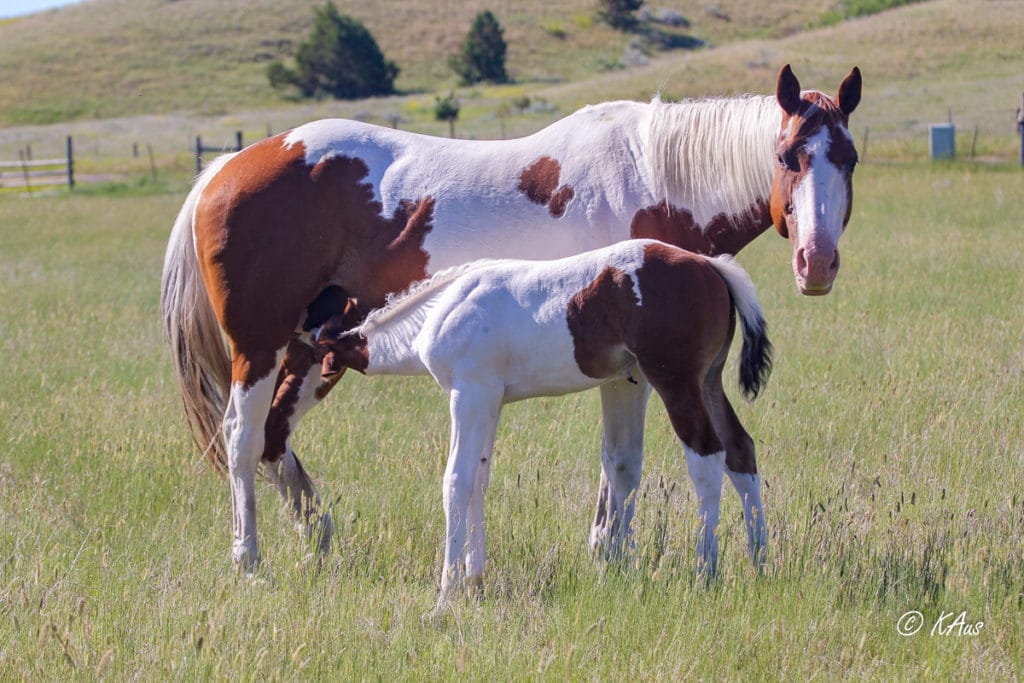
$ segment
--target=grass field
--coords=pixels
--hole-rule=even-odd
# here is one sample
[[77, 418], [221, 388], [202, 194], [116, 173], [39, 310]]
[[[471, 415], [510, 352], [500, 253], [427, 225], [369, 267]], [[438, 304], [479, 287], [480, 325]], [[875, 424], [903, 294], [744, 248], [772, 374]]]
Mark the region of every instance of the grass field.
[[[679, 450], [656, 398], [649, 416], [646, 469], [636, 522], [637, 552], [628, 567], [603, 569], [588, 558], [585, 543], [598, 476], [599, 410], [597, 393], [515, 404], [504, 412], [487, 506], [491, 560], [482, 599], [461, 601], [441, 626], [421, 621], [435, 601], [443, 526], [440, 485], [447, 439], [447, 411], [442, 393], [428, 381], [348, 378], [296, 435], [295, 446], [333, 509], [338, 538], [323, 572], [312, 570], [306, 544], [292, 531], [270, 486], [260, 488], [260, 522], [267, 581], [255, 586], [235, 576], [229, 559], [230, 509], [228, 487], [190, 449], [158, 324], [157, 292], [163, 247], [182, 194], [0, 198], [0, 339], [5, 360], [0, 392], [0, 679], [415, 679], [466, 676], [478, 679], [762, 678], [1011, 679], [1024, 675], [1024, 346], [1021, 342], [1024, 174], [1009, 166], [864, 163], [857, 173], [855, 214], [842, 244], [843, 264], [836, 289], [827, 299], [803, 299], [792, 285], [789, 244], [769, 233], [740, 255], [759, 287], [777, 352], [775, 373], [760, 401], [738, 408], [759, 449], [771, 535], [770, 571], [758, 578], [747, 562], [740, 505], [730, 492], [723, 503], [721, 579], [709, 589], [692, 578], [696, 505]], [[912, 609], [923, 614], [923, 630], [909, 638], [898, 634], [897, 619]], [[958, 624], [983, 622], [976, 636]]]

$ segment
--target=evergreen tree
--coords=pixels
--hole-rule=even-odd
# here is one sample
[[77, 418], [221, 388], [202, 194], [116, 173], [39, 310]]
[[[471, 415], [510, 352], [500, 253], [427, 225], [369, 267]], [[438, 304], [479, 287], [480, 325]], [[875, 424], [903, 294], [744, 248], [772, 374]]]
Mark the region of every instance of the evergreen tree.
[[598, 6], [597, 15], [600, 20], [619, 30], [630, 30], [636, 27], [637, 19], [634, 14], [643, 4], [644, 0], [598, 0]]
[[352, 99], [394, 93], [393, 83], [399, 71], [393, 61], [386, 60], [372, 35], [361, 22], [339, 12], [333, 1], [329, 0], [324, 7], [317, 9], [313, 30], [307, 39], [299, 45], [296, 55], [297, 68], [292, 70], [277, 62], [270, 64], [267, 70], [268, 79], [274, 88], [294, 86], [306, 97], [329, 95], [339, 99]]
[[496, 18], [488, 9], [477, 14], [468, 33], [464, 37], [461, 52], [449, 58], [449, 65], [462, 79], [464, 83], [471, 84], [482, 81], [501, 83], [508, 82], [508, 77], [505, 70], [505, 55], [507, 47], [503, 37], [503, 30]]

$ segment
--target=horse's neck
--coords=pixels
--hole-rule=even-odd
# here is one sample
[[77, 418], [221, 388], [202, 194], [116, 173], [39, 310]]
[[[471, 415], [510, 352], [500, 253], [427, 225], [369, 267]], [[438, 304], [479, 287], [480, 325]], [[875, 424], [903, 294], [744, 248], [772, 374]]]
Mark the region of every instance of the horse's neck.
[[[650, 176], [659, 185], [651, 190], [672, 208], [690, 211], [695, 222], [706, 230], [711, 223], [724, 217], [727, 224], [715, 226], [757, 235], [769, 226], [770, 217], [765, 209], [770, 197], [774, 165], [774, 147], [781, 123], [781, 111], [772, 97], [745, 96], [725, 99], [710, 99], [667, 104], [656, 100], [651, 103], [651, 116], [645, 144]], [[745, 245], [753, 237], [745, 234], [736, 238]]]

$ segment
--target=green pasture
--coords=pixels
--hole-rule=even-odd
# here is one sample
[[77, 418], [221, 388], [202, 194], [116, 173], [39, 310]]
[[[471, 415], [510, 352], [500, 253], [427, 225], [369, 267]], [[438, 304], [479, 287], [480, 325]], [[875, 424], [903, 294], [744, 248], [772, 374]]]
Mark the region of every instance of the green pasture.
[[[348, 377], [296, 434], [295, 446], [335, 516], [336, 544], [319, 572], [268, 484], [261, 488], [259, 519], [265, 568], [256, 584], [237, 577], [231, 565], [229, 487], [190, 448], [156, 311], [163, 246], [184, 191], [0, 198], [0, 680], [328, 679], [626, 679], [1012, 679], [1021, 677], [1024, 624], [1024, 296], [1024, 174], [1010, 166], [864, 163], [857, 172], [855, 213], [842, 245], [842, 267], [836, 289], [828, 298], [804, 299], [794, 288], [788, 242], [767, 233], [739, 257], [757, 282], [776, 350], [775, 373], [759, 401], [737, 407], [758, 445], [771, 538], [769, 570], [757, 577], [747, 559], [740, 505], [730, 491], [723, 502], [721, 577], [711, 588], [698, 585], [692, 574], [697, 509], [682, 457], [657, 398], [649, 414], [645, 474], [638, 500], [635, 554], [625, 566], [603, 567], [588, 558], [586, 543], [599, 469], [600, 418], [596, 392], [511, 405], [504, 413], [486, 509], [491, 555], [486, 587], [479, 599], [463, 599], [440, 625], [423, 621], [436, 599], [443, 525], [440, 485], [448, 436], [445, 397], [429, 380]], [[912, 637], [898, 633], [899, 617], [916, 609], [925, 625]]]

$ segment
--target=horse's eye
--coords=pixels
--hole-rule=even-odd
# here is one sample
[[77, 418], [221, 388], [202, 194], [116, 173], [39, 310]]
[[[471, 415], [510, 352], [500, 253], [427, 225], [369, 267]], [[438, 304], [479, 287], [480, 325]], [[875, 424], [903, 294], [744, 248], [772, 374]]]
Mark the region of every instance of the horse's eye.
[[777, 159], [778, 167], [784, 171], [799, 171], [800, 167], [794, 152], [779, 152], [777, 155]]
[[847, 163], [846, 168], [846, 174], [852, 176], [859, 161], [855, 158]]

